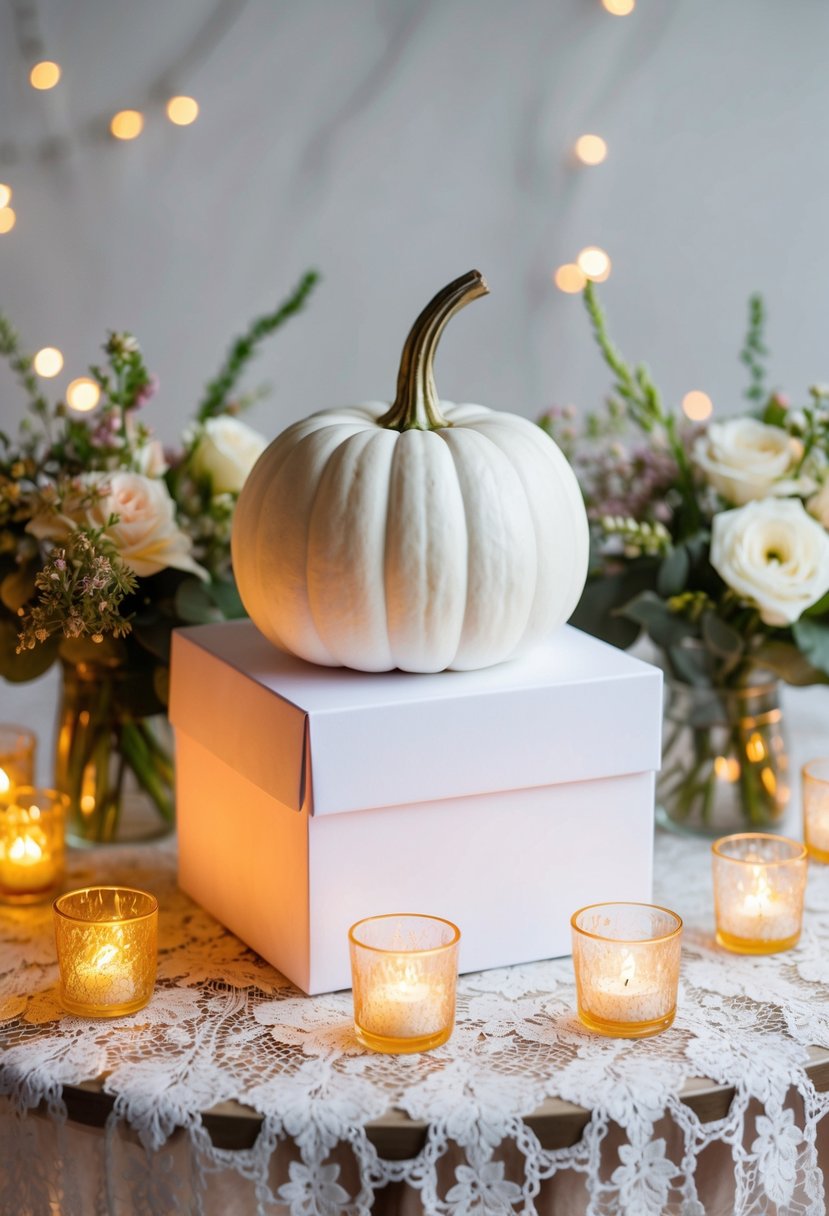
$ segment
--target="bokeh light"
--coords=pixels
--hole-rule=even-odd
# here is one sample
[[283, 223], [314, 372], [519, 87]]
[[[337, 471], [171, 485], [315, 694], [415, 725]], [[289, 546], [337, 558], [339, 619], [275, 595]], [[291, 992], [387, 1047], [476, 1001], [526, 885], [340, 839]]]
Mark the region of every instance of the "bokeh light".
[[711, 399], [705, 392], [698, 390], [693, 390], [685, 394], [682, 400], [682, 409], [688, 419], [697, 422], [702, 422], [709, 418], [713, 411], [713, 403]]
[[590, 246], [582, 249], [577, 258], [577, 264], [585, 277], [596, 282], [603, 282], [609, 277], [611, 270], [611, 261], [607, 253], [599, 247]]
[[81, 377], [72, 381], [67, 388], [66, 397], [67, 406], [78, 412], [87, 412], [93, 410], [98, 403], [100, 396], [99, 385], [87, 377]]
[[563, 292], [570, 294], [580, 293], [584, 288], [586, 281], [586, 277], [580, 267], [574, 263], [561, 264], [555, 272], [554, 280], [557, 287]]
[[12, 188], [6, 184], [0, 183], [0, 209], [7, 207], [11, 200], [12, 196]]
[[609, 14], [621, 16], [629, 15], [635, 9], [635, 0], [602, 0], [602, 5]]
[[110, 130], [112, 135], [119, 140], [131, 140], [138, 137], [143, 130], [144, 120], [142, 113], [135, 110], [122, 110], [115, 114], [110, 123]]
[[61, 69], [57, 63], [47, 60], [35, 64], [30, 71], [29, 79], [32, 87], [42, 91], [49, 90], [56, 86], [60, 79]]
[[594, 134], [586, 134], [579, 137], [575, 145], [575, 154], [579, 161], [588, 166], [593, 166], [601, 164], [607, 156], [607, 144], [603, 138]]
[[34, 369], [39, 376], [46, 378], [54, 377], [62, 370], [64, 362], [62, 353], [59, 349], [52, 347], [45, 347], [38, 351], [33, 360]]
[[195, 121], [199, 113], [199, 106], [194, 98], [186, 96], [176, 96], [169, 99], [166, 108], [167, 115], [172, 124], [184, 126], [189, 125]]
[[0, 209], [0, 234], [8, 233], [14, 226], [16, 222], [16, 213], [10, 206], [5, 206]]

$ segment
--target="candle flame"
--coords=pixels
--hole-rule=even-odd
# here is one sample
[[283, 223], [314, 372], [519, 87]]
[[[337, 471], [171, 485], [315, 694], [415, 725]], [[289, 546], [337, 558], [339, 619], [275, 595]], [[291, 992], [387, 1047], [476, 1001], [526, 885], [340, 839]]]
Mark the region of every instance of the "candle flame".
[[39, 844], [30, 836], [17, 836], [9, 848], [9, 859], [21, 864], [30, 864], [40, 861], [43, 857], [43, 851]]
[[625, 950], [623, 953], [623, 960], [620, 973], [626, 987], [635, 976], [636, 968], [636, 962], [634, 954], [630, 951]]
[[10, 789], [12, 784], [11, 779], [4, 768], [0, 767], [0, 794], [6, 794]]

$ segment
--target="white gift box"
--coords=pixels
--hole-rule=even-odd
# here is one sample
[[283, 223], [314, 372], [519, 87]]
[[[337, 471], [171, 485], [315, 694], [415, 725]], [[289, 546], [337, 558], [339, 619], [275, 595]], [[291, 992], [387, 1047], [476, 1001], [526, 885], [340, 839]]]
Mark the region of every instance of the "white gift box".
[[171, 716], [176, 732], [180, 886], [308, 994], [350, 987], [347, 928], [362, 917], [391, 912], [418, 912], [445, 917], [461, 927], [461, 970], [472, 971], [570, 953], [570, 914], [585, 904], [603, 901], [649, 901], [651, 894], [654, 771], [660, 766], [661, 672], [568, 626], [526, 656], [485, 670], [419, 675], [397, 672], [370, 674], [312, 666], [277, 650], [246, 621], [183, 629], [173, 637]]

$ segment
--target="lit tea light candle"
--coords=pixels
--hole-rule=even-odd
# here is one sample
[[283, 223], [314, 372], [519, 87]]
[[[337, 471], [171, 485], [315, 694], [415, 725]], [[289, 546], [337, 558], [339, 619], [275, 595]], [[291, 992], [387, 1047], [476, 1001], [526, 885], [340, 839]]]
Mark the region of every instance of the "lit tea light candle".
[[36, 738], [33, 732], [23, 727], [7, 724], [0, 724], [0, 799], [11, 793], [18, 786], [32, 786], [34, 782], [34, 770]]
[[821, 863], [829, 863], [829, 758], [819, 758], [811, 761], [804, 765], [801, 771], [804, 840], [810, 856]]
[[0, 899], [6, 902], [23, 903], [36, 902], [52, 896], [63, 872], [65, 817], [69, 799], [57, 791], [21, 786], [15, 788], [0, 804]]
[[157, 962], [157, 933], [158, 903], [152, 895], [135, 889], [111, 887], [92, 887], [68, 893], [54, 902], [55, 933], [60, 975], [60, 1001], [67, 1012], [86, 1017], [116, 1017], [135, 1012], [146, 1005], [153, 992]]
[[461, 933], [452, 923], [439, 918], [407, 914], [373, 917], [359, 922], [349, 930], [356, 1034], [361, 1043], [375, 1051], [401, 1053], [429, 1050], [447, 1041], [454, 1027], [458, 945]]
[[744, 833], [721, 838], [712, 845], [712, 857], [717, 940], [723, 946], [738, 953], [757, 954], [775, 953], [793, 947], [800, 937], [807, 870], [805, 845], [787, 838], [761, 833]]
[[674, 912], [651, 905], [628, 903], [610, 903], [589, 906], [576, 912], [571, 919], [574, 967], [579, 1018], [589, 1029], [613, 1037], [638, 1038], [654, 1034], [669, 1027], [674, 1020], [679, 973], [682, 921]]

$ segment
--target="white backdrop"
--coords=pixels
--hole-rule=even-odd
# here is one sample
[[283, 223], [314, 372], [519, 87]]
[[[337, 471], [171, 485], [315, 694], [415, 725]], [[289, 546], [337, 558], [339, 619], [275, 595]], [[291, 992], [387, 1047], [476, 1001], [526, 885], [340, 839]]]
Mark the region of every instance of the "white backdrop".
[[[555, 290], [551, 272], [587, 244], [601, 244], [613, 257], [613, 276], [602, 289], [619, 343], [632, 357], [646, 356], [670, 399], [702, 387], [724, 412], [736, 408], [744, 381], [737, 359], [748, 292], [760, 288], [769, 296], [774, 377], [796, 393], [829, 376], [827, 198], [829, 194], [829, 5], [823, 0], [640, 0], [631, 17], [611, 17], [593, 0], [223, 0], [217, 24], [204, 28], [218, 0], [17, 0], [17, 28], [9, 5], [0, 6], [0, 179], [13, 187], [17, 226], [0, 240], [0, 299], [33, 349], [53, 343], [67, 356], [57, 393], [95, 357], [106, 327], [134, 329], [162, 383], [148, 417], [172, 441], [235, 331], [282, 296], [309, 264], [324, 276], [310, 308], [261, 357], [253, 380], [272, 380], [275, 394], [250, 417], [268, 435], [315, 408], [392, 394], [401, 343], [417, 311], [443, 282], [476, 265], [488, 276], [493, 294], [453, 322], [439, 357], [438, 386], [447, 398], [475, 400], [534, 416], [552, 402], [595, 403], [607, 384], [578, 299]], [[64, 77], [50, 94], [31, 90], [20, 42], [20, 10], [25, 8]], [[130, 144], [93, 136], [95, 124], [118, 108], [145, 107], [146, 131]], [[162, 115], [165, 90], [195, 95], [202, 113], [192, 128], [173, 128]], [[571, 144], [587, 130], [608, 139], [608, 161], [592, 170], [574, 163]], [[5, 375], [0, 378], [0, 426], [14, 426], [20, 401]], [[35, 690], [5, 691], [20, 718]]]

